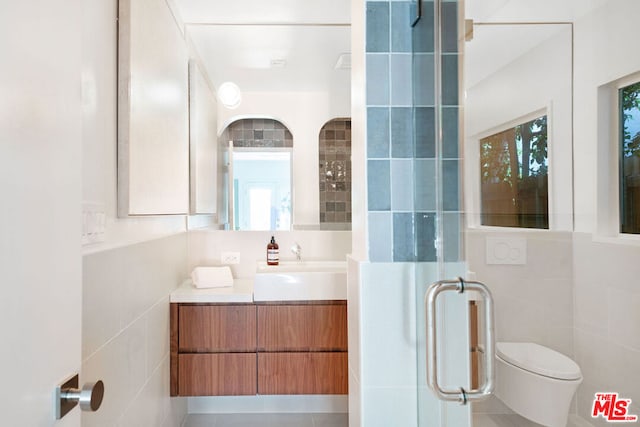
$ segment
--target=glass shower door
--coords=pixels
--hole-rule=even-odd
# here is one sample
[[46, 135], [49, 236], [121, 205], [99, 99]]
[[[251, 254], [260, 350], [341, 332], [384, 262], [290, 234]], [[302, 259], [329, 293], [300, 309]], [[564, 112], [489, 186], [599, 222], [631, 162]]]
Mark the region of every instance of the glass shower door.
[[[483, 285], [473, 281], [466, 263], [463, 238], [465, 223], [462, 200], [462, 151], [459, 143], [461, 115], [461, 98], [459, 80], [461, 62], [461, 6], [460, 2], [436, 0], [435, 2], [421, 1], [416, 6], [412, 34], [414, 114], [415, 180], [416, 184], [414, 198], [418, 220], [416, 226], [418, 260], [416, 278], [416, 302], [418, 394], [418, 423], [419, 427], [472, 426], [472, 416], [469, 403], [491, 394], [493, 386], [493, 306], [490, 293]], [[420, 226], [432, 217], [432, 229]]]

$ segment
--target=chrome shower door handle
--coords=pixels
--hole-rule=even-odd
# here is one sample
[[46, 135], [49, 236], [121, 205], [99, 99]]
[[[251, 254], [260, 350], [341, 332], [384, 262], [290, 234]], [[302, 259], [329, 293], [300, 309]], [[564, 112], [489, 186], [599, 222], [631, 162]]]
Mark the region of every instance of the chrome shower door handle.
[[[463, 405], [471, 401], [481, 400], [489, 396], [493, 391], [494, 386], [495, 366], [494, 355], [495, 351], [493, 305], [493, 298], [487, 287], [483, 283], [472, 281], [467, 282], [460, 278], [454, 280], [444, 280], [433, 283], [428, 289], [425, 295], [425, 303], [427, 338], [427, 384], [439, 399], [447, 401], [457, 401]], [[484, 350], [485, 354], [485, 380], [480, 388], [467, 391], [462, 386], [458, 389], [443, 389], [438, 381], [437, 332], [437, 298], [439, 294], [448, 291], [455, 291], [462, 294], [466, 291], [474, 291], [479, 292], [485, 302], [484, 318], [485, 330]]]

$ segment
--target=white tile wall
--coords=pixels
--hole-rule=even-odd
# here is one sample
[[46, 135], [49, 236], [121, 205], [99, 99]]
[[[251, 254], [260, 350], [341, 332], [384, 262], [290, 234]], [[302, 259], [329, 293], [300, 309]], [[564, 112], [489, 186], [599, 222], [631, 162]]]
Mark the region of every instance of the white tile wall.
[[[640, 415], [640, 342], [640, 286], [638, 282], [640, 275], [640, 246], [617, 243], [606, 243], [594, 241], [591, 234], [574, 232], [575, 297], [576, 307], [575, 346], [577, 361], [583, 372], [584, 382], [578, 390], [578, 413], [581, 417], [591, 420], [590, 415], [595, 392], [612, 391], [620, 393], [621, 397], [633, 399], [632, 414]], [[600, 418], [591, 422], [595, 426], [609, 425]]]
[[240, 253], [240, 264], [231, 266], [232, 273], [235, 278], [252, 278], [255, 273], [257, 261], [266, 261], [266, 246], [273, 234], [279, 246], [281, 260], [293, 260], [295, 256], [290, 249], [296, 242], [302, 247], [302, 260], [346, 260], [346, 256], [351, 252], [351, 232], [347, 231], [230, 231], [205, 230], [193, 230], [188, 233], [189, 239], [188, 259], [189, 272], [196, 266], [220, 265], [220, 253], [228, 251]]
[[[478, 280], [485, 281], [491, 288], [496, 300], [497, 340], [532, 340], [573, 357], [581, 368], [584, 380], [576, 395], [577, 415], [596, 426], [608, 425], [603, 419], [591, 419], [591, 410], [595, 392], [614, 391], [633, 401], [632, 413], [637, 414], [640, 390], [637, 380], [640, 376], [640, 290], [637, 280], [640, 275], [640, 246], [618, 243], [594, 241], [591, 233], [537, 233], [516, 231], [527, 236], [528, 252], [527, 265], [520, 268], [512, 266], [488, 266], [483, 262], [482, 241], [486, 235], [507, 233], [473, 231], [467, 234], [469, 268], [476, 272]], [[493, 401], [475, 406], [474, 412], [492, 414], [509, 412], [497, 402]]]
[[[408, 427], [415, 426], [417, 422], [417, 392], [416, 388], [417, 366], [415, 319], [415, 265], [407, 263], [361, 263], [358, 273], [360, 279], [358, 284], [350, 282], [350, 287], [357, 287], [357, 291], [350, 289], [349, 300], [350, 307], [357, 304], [359, 311], [360, 348], [361, 357], [354, 360], [351, 354], [351, 374], [350, 393], [357, 393], [357, 398], [352, 401], [359, 405], [354, 409], [362, 411], [350, 419], [354, 426], [377, 426], [400, 425]], [[355, 325], [350, 325], [352, 332]]]
[[186, 402], [181, 399], [169, 398], [169, 305], [168, 294], [187, 277], [187, 233], [177, 235], [117, 249], [83, 256], [83, 332], [82, 377], [87, 381], [102, 379], [105, 384], [105, 395], [102, 408], [94, 413], [82, 413], [83, 426], [104, 426], [133, 427], [152, 426], [179, 427], [186, 412]]
[[[470, 270], [476, 273], [477, 280], [483, 282], [490, 288], [495, 300], [496, 340], [501, 341], [532, 341], [553, 349], [571, 357], [575, 356], [573, 327], [574, 309], [573, 280], [573, 247], [572, 234], [568, 232], [532, 231], [521, 230], [507, 231], [485, 230], [469, 230], [466, 235], [468, 265]], [[524, 265], [486, 265], [486, 237], [525, 237], [527, 246], [527, 257]], [[473, 408], [474, 414], [508, 414], [513, 412], [495, 397], [485, 402], [474, 404]]]
[[[485, 283], [492, 291], [495, 301], [496, 337], [498, 341], [531, 341], [550, 347], [571, 357], [574, 353], [573, 344], [573, 295], [572, 234], [567, 232], [510, 231], [486, 231], [473, 230], [467, 232], [467, 258], [470, 270], [476, 273], [477, 280]], [[485, 261], [485, 238], [490, 237], [511, 237], [525, 237], [527, 244], [527, 258], [524, 265], [488, 265]]]
[[361, 307], [360, 297], [361, 293], [360, 264], [355, 258], [348, 257], [348, 307], [348, 345], [349, 351], [348, 355], [349, 377], [349, 425], [354, 426], [361, 426], [362, 402], [362, 386], [361, 388], [362, 368], [361, 340], [362, 336]]

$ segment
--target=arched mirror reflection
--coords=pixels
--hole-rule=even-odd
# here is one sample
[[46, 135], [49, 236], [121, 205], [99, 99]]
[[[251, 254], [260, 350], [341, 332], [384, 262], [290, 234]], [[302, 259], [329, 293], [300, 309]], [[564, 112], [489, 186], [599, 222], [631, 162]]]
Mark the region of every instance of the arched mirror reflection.
[[281, 122], [271, 119], [241, 119], [230, 124], [218, 139], [223, 149], [227, 148], [228, 170], [228, 196], [227, 207], [230, 230], [290, 230], [292, 220], [292, 158], [293, 138], [291, 132]]

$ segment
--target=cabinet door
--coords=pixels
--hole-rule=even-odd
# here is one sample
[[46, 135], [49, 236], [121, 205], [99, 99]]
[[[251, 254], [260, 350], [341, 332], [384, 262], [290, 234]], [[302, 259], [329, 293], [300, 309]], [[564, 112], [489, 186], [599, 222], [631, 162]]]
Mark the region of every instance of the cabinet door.
[[178, 395], [183, 396], [249, 395], [255, 395], [257, 391], [256, 353], [236, 353], [234, 354], [179, 354], [178, 371]]
[[306, 353], [258, 353], [258, 393], [267, 395], [304, 394], [348, 394], [348, 358], [346, 352], [308, 352]]
[[347, 312], [345, 302], [336, 304], [322, 304], [300, 305], [293, 304], [281, 305], [258, 305], [258, 351], [347, 351]]
[[256, 352], [256, 307], [252, 305], [179, 305], [179, 352]]

